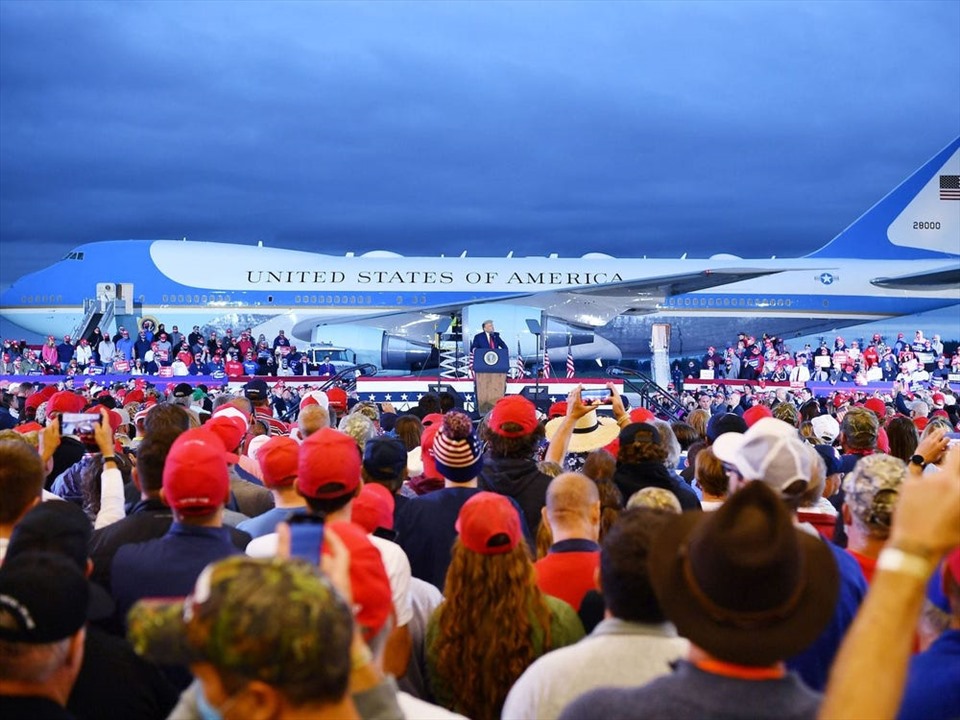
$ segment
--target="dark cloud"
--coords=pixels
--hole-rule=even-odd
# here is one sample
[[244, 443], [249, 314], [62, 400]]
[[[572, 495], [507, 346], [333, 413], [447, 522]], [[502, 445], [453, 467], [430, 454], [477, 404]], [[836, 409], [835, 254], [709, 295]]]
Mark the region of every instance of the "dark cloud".
[[801, 254], [823, 244], [960, 132], [960, 5], [940, 2], [746, 3], [221, 3], [217, 2], [45, 3], [3, 0], [0, 17], [0, 285], [53, 260], [81, 241], [127, 237], [170, 237], [274, 244], [334, 252], [380, 248], [411, 254], [481, 254], [603, 251], [618, 255]]

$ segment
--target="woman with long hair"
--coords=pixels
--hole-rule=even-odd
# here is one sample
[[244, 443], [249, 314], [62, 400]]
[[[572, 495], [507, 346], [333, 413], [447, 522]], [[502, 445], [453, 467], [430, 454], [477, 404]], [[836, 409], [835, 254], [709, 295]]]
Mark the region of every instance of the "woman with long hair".
[[494, 720], [499, 717], [506, 695], [516, 680], [533, 661], [545, 652], [578, 641], [584, 634], [579, 618], [569, 605], [540, 591], [536, 586], [534, 570], [522, 535], [519, 515], [506, 496], [481, 491], [462, 506], [456, 525], [459, 535], [453, 546], [452, 559], [446, 577], [443, 602], [430, 618], [426, 635], [427, 665], [432, 692], [438, 703], [475, 720]]
[[916, 451], [919, 441], [919, 434], [916, 426], [912, 420], [902, 415], [896, 415], [887, 422], [885, 427], [889, 445], [889, 454], [905, 462], [909, 461]]

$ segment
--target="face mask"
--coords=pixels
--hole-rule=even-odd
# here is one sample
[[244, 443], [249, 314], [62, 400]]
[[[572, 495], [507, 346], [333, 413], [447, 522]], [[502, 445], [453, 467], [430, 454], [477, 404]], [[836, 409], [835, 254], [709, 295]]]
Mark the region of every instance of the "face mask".
[[224, 720], [224, 715], [235, 702], [236, 696], [229, 698], [222, 708], [217, 708], [212, 705], [206, 697], [202, 684], [198, 683], [198, 689], [196, 693], [196, 708], [201, 720]]
[[206, 698], [202, 685], [199, 685], [196, 695], [196, 708], [201, 720], [223, 720], [223, 717], [219, 709], [215, 708]]

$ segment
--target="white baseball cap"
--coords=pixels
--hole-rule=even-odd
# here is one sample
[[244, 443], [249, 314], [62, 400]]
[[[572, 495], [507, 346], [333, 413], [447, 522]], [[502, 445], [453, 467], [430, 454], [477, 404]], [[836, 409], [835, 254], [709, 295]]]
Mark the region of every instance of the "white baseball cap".
[[811, 476], [811, 457], [795, 428], [783, 421], [773, 418], [761, 418], [743, 434], [726, 433], [718, 437], [711, 447], [717, 458], [734, 467], [747, 481], [762, 481], [783, 497], [793, 499], [797, 498], [807, 489]]

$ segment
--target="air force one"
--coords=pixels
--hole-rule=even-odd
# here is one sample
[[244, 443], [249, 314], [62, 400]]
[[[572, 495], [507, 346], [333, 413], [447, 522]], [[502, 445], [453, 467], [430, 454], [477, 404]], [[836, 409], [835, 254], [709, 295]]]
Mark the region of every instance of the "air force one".
[[532, 359], [544, 343], [561, 359], [569, 348], [575, 359], [616, 359], [649, 354], [652, 324], [668, 323], [688, 351], [698, 351], [750, 327], [789, 338], [851, 325], [955, 307], [960, 337], [960, 146], [958, 137], [821, 249], [801, 258], [746, 259], [724, 254], [705, 259], [623, 259], [592, 253], [579, 258], [541, 257], [406, 257], [383, 251], [337, 256], [257, 246], [165, 240], [104, 241], [81, 245], [50, 267], [23, 277], [2, 294], [0, 312], [7, 320], [40, 334], [80, 334], [96, 324], [113, 326], [149, 318], [186, 330], [197, 324], [207, 329], [248, 327], [271, 338], [283, 328], [302, 343], [326, 343], [355, 349], [359, 361], [399, 370], [422, 367], [436, 355], [434, 341], [460, 313], [463, 337], [469, 339], [485, 319], [493, 319], [507, 345]]

